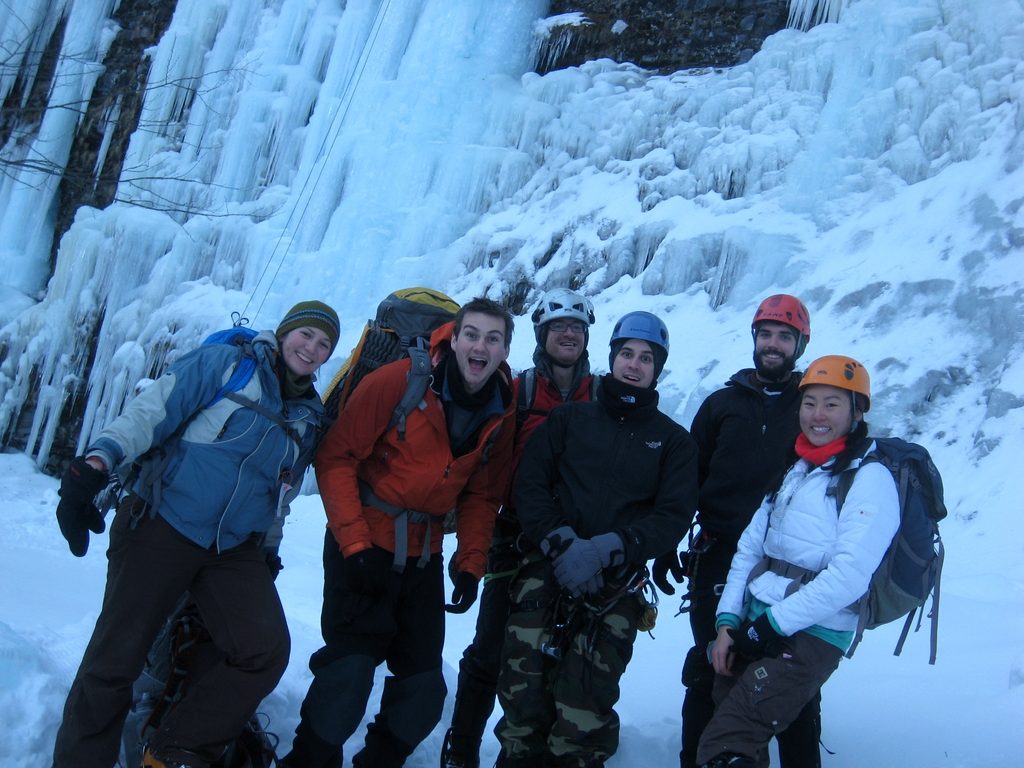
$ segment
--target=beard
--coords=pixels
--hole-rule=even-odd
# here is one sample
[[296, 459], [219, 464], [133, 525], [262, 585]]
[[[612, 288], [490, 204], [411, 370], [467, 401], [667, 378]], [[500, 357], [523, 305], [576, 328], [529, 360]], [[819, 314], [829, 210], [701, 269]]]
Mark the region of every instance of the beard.
[[774, 361], [766, 362], [764, 357], [767, 352], [780, 353], [777, 349], [768, 348], [759, 352], [755, 350], [753, 357], [754, 367], [759, 378], [771, 382], [781, 382], [787, 380], [795, 368], [795, 356], [782, 355], [782, 361], [778, 363]]

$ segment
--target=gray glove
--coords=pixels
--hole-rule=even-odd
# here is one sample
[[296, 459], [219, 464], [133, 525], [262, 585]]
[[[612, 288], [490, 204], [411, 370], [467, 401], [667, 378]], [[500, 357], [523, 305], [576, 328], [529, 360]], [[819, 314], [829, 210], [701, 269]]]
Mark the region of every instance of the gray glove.
[[608, 568], [622, 566], [625, 562], [625, 551], [623, 539], [618, 533], [610, 532], [593, 537], [591, 541], [597, 549], [601, 559], [602, 568]]
[[554, 560], [554, 574], [559, 584], [573, 596], [584, 594], [594, 594], [604, 586], [602, 572], [604, 568], [622, 564], [624, 560], [624, 547], [621, 537], [614, 533], [605, 533], [591, 539], [573, 539], [567, 549]]
[[555, 558], [564, 552], [577, 537], [575, 532], [570, 526], [562, 526], [550, 532], [538, 545], [542, 553], [548, 557]]

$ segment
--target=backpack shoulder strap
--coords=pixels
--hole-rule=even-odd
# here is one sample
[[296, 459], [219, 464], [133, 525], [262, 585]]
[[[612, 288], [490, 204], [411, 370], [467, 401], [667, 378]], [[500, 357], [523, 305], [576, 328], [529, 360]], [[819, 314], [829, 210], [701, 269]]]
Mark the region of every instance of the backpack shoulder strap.
[[210, 401], [201, 409], [210, 407], [231, 392], [236, 392], [244, 387], [252, 377], [256, 369], [256, 358], [251, 340], [240, 337], [232, 342], [238, 346], [238, 354], [234, 369], [230, 377], [218, 390]]
[[277, 413], [257, 402], [243, 396], [235, 392], [229, 392], [224, 394], [224, 398], [244, 407], [248, 408], [265, 417], [282, 428], [289, 438], [301, 448], [301, 437], [297, 431], [289, 424], [282, 414]]
[[[847, 468], [831, 479], [827, 490], [827, 494], [836, 498], [837, 513], [841, 512], [844, 503], [853, 484], [858, 470], [869, 463], [877, 462], [885, 464], [874, 450], [863, 457], [857, 466]], [[900, 498], [902, 503], [903, 496], [902, 492]]]
[[429, 384], [432, 373], [432, 366], [429, 351], [425, 340], [418, 338], [415, 345], [408, 348], [407, 353], [412, 363], [407, 378], [406, 388], [390, 419], [387, 430], [397, 426], [399, 439], [404, 441], [406, 428], [406, 417], [421, 404]]
[[535, 398], [536, 376], [536, 368], [530, 368], [522, 371], [518, 375], [517, 401], [516, 420], [516, 432], [520, 430], [528, 417]]

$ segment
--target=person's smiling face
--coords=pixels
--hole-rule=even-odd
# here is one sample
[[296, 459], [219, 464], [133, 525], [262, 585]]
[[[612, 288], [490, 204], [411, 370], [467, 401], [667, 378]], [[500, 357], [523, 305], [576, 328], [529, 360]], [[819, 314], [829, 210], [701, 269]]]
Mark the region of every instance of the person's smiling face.
[[578, 319], [558, 319], [549, 322], [546, 329], [547, 335], [544, 348], [547, 354], [555, 364], [567, 368], [575, 365], [585, 350], [585, 345], [587, 325]]
[[654, 379], [655, 357], [651, 346], [648, 342], [636, 339], [629, 339], [621, 346], [614, 360], [612, 374], [614, 378], [620, 381], [642, 389], [649, 388]]
[[452, 337], [451, 345], [467, 391], [472, 394], [479, 391], [508, 355], [505, 320], [502, 318], [479, 312], [467, 312], [457, 334]]
[[797, 333], [794, 328], [786, 324], [772, 321], [764, 321], [758, 324], [754, 338], [754, 360], [757, 376], [768, 381], [783, 381], [795, 367], [795, 358], [798, 341]]
[[801, 430], [810, 443], [815, 446], [822, 446], [850, 433], [855, 417], [859, 419], [861, 414], [853, 411], [853, 398], [850, 392], [830, 385], [819, 384], [806, 387], [802, 395], [799, 413], [799, 419]]
[[316, 371], [328, 358], [332, 351], [331, 340], [323, 330], [309, 326], [303, 326], [289, 331], [280, 341], [281, 355], [284, 363], [291, 372], [297, 376], [301, 377], [309, 375]]

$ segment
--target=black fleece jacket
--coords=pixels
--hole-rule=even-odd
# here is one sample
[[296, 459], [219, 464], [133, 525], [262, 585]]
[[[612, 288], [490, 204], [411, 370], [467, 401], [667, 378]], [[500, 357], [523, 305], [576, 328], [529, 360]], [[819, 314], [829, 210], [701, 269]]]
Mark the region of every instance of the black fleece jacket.
[[693, 420], [691, 433], [699, 448], [699, 497], [697, 517], [703, 532], [735, 541], [749, 523], [769, 487], [795, 459], [794, 446], [799, 430], [798, 413], [800, 397], [797, 387], [801, 374], [793, 372], [781, 393], [769, 396], [754, 376], [754, 369], [743, 369], [732, 376], [724, 388], [717, 390], [705, 399]]
[[697, 448], [687, 430], [657, 409], [657, 392], [628, 387], [636, 397], [634, 402], [615, 397], [607, 376], [603, 378], [597, 401], [572, 403], [556, 407], [528, 442], [518, 469], [514, 499], [525, 534], [535, 545], [555, 528], [568, 524], [583, 539], [607, 532], [618, 532], [625, 542], [626, 562], [638, 565], [674, 548], [690, 527], [697, 500]]

